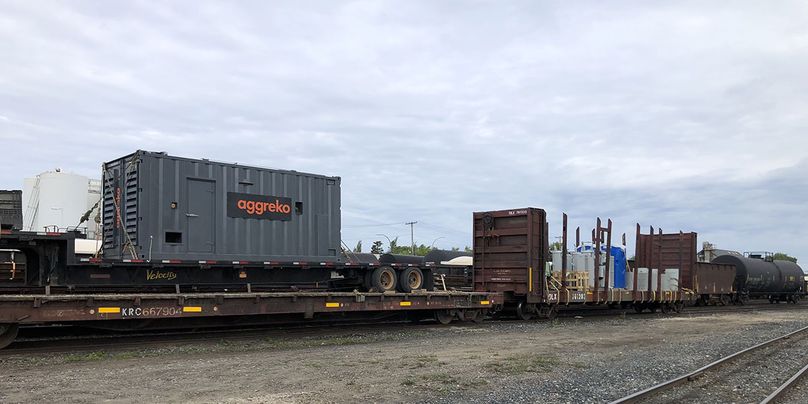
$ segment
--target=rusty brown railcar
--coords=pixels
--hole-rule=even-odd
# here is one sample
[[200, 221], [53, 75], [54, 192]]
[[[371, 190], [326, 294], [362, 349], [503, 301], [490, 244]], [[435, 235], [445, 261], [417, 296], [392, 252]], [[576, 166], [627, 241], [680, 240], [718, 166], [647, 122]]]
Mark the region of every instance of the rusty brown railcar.
[[693, 269], [696, 262], [697, 247], [697, 233], [693, 232], [683, 233], [656, 234], [639, 234], [636, 250], [636, 266], [644, 268], [658, 268], [663, 269], [676, 268], [680, 269], [680, 284], [682, 288], [693, 289]]
[[693, 266], [693, 270], [690, 287], [703, 304], [712, 296], [716, 297], [724, 304], [729, 304], [732, 297], [736, 292], [733, 286], [736, 274], [736, 266], [728, 264], [723, 264], [696, 262]]
[[[736, 270], [735, 265], [705, 263], [697, 261], [697, 232], [663, 233], [639, 234], [637, 239], [636, 258], [635, 267], [667, 269], [674, 268], [679, 268], [679, 285], [681, 289], [692, 293], [697, 304], [705, 304], [711, 302], [717, 302], [723, 304], [729, 304], [734, 300], [741, 303], [733, 286], [735, 278]], [[646, 285], [638, 285], [640, 289]]]
[[548, 231], [545, 211], [537, 208], [515, 209], [474, 213], [474, 290], [478, 292], [500, 293], [504, 295], [505, 306], [514, 309], [520, 318], [529, 318], [536, 314], [551, 316], [550, 307], [543, 305], [546, 297], [547, 283], [545, 269], [549, 254]]

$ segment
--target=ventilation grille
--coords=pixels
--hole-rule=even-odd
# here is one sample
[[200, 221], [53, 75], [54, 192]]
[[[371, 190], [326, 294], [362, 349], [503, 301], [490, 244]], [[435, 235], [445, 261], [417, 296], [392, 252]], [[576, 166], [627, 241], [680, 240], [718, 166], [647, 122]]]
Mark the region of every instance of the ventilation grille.
[[[138, 190], [138, 160], [135, 155], [106, 164], [104, 172], [103, 187], [103, 216], [104, 250], [115, 256], [128, 254], [130, 243], [133, 248], [137, 246]], [[119, 199], [117, 204], [115, 198]]]

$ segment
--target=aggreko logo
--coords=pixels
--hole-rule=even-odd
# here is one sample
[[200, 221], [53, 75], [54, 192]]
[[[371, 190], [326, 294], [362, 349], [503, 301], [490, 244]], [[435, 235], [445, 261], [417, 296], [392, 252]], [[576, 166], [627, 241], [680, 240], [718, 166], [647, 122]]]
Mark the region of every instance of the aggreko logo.
[[227, 197], [227, 215], [230, 217], [257, 220], [271, 220], [288, 221], [292, 219], [293, 202], [291, 198], [279, 196], [264, 195], [243, 193], [228, 192]]
[[245, 211], [250, 214], [263, 215], [265, 212], [291, 214], [291, 205], [284, 203], [282, 203], [277, 200], [273, 202], [268, 202], [239, 199], [237, 202], [237, 207], [241, 210]]

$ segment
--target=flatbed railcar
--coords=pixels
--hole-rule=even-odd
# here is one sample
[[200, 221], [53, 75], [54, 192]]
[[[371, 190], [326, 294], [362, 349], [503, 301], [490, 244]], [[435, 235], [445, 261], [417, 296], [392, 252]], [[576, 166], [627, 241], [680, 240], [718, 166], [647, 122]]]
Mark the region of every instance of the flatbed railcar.
[[[292, 315], [302, 320], [325, 314], [332, 315], [359, 313], [401, 313], [413, 318], [432, 317], [444, 324], [454, 320], [480, 321], [503, 300], [496, 293], [431, 291], [431, 286], [404, 293], [395, 291], [395, 286], [385, 291], [363, 291], [363, 285], [350, 277], [350, 273], [371, 273], [380, 268], [403, 270], [416, 267], [412, 264], [344, 261], [340, 263], [154, 260], [105, 260], [98, 258], [76, 256], [74, 249], [75, 233], [26, 232], [3, 230], [0, 234], [0, 248], [24, 257], [24, 264], [12, 269], [7, 265], [0, 268], [0, 349], [12, 342], [20, 325], [81, 324], [101, 328], [138, 328], [148, 320], [148, 327], [155, 327], [153, 320], [168, 321], [176, 328], [193, 326], [223, 318], [260, 321], [261, 316]], [[294, 276], [307, 271], [329, 274], [332, 278], [313, 283], [296, 282]], [[428, 273], [428, 267], [418, 268]], [[350, 253], [348, 257], [362, 258]]]

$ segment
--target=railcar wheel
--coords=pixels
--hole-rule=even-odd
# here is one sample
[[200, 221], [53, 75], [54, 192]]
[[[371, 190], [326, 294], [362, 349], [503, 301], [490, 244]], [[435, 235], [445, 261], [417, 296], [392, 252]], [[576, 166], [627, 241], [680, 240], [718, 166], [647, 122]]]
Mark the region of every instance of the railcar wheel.
[[478, 324], [482, 323], [485, 317], [485, 312], [482, 310], [478, 310], [466, 310], [463, 315], [464, 321], [470, 321]]
[[553, 320], [557, 318], [558, 313], [558, 309], [556, 305], [550, 305], [546, 310], [545, 317], [549, 320]]
[[518, 319], [525, 321], [531, 320], [533, 316], [532, 312], [530, 311], [530, 307], [527, 303], [523, 302], [518, 302], [516, 309], [516, 314]]
[[660, 309], [661, 313], [666, 314], [668, 314], [670, 310], [669, 305], [666, 303], [664, 303], [660, 305]]
[[373, 271], [366, 271], [363, 278], [364, 286], [368, 291], [371, 291], [373, 287], [372, 278]]
[[684, 302], [675, 302], [673, 306], [674, 310], [676, 313], [680, 313], [683, 311], [684, 307]]
[[444, 325], [447, 325], [451, 323], [455, 317], [454, 314], [449, 311], [444, 310], [440, 310], [435, 312], [435, 319], [440, 323]]
[[642, 313], [645, 309], [646, 308], [644, 303], [637, 303], [633, 306], [636, 313]]
[[402, 272], [398, 282], [400, 291], [405, 293], [409, 293], [416, 290], [422, 289], [424, 284], [424, 276], [422, 272], [419, 268], [409, 267]]
[[382, 292], [391, 291], [395, 290], [397, 282], [397, 277], [396, 273], [392, 268], [388, 267], [379, 267], [373, 271], [371, 278], [371, 284], [377, 291]]
[[18, 324], [0, 324], [0, 349], [4, 348], [12, 343], [16, 339], [18, 332], [19, 328]]

